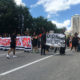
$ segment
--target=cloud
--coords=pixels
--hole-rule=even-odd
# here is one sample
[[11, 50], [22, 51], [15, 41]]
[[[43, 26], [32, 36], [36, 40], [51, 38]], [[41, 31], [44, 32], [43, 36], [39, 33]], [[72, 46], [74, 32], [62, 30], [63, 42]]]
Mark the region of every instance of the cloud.
[[73, 5], [80, 4], [80, 0], [38, 0], [38, 2], [32, 5], [31, 4], [31, 8], [36, 7], [40, 5], [42, 5], [47, 13], [50, 14], [54, 14], [60, 11], [61, 11], [65, 10], [70, 9], [71, 5]]
[[25, 6], [25, 3], [22, 2], [22, 0], [13, 0], [15, 1], [17, 5], [21, 5]]
[[71, 21], [70, 20], [66, 20], [62, 23], [60, 23], [56, 21], [52, 21], [52, 23], [56, 24], [57, 28], [61, 28], [66, 27], [67, 30], [71, 29], [70, 25]]

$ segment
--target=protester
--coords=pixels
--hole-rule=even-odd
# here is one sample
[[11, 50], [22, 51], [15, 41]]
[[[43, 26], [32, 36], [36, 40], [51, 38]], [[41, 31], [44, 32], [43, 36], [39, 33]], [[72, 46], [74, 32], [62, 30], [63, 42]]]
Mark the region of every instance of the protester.
[[77, 51], [80, 51], [80, 38], [79, 36], [78, 46]]
[[[45, 45], [46, 49], [46, 52], [50, 52], [49, 51], [50, 46], [49, 45]], [[46, 36], [50, 34], [49, 33], [47, 30], [46, 35]]]
[[65, 55], [65, 48], [66, 47], [62, 46], [60, 48], [60, 55]]
[[16, 57], [15, 54], [16, 42], [16, 36], [15, 31], [11, 36], [10, 49], [9, 48], [8, 53], [6, 57], [9, 58], [10, 58], [10, 55], [9, 55], [12, 50], [13, 52], [13, 57]]
[[61, 43], [60, 51], [60, 55], [65, 55], [66, 43], [66, 35], [65, 38]]
[[66, 40], [67, 47], [69, 47], [70, 38], [69, 36]]
[[32, 40], [33, 52], [37, 52], [38, 47], [37, 49], [37, 41], [38, 43], [37, 39], [38, 41], [37, 36], [35, 33], [35, 31], [32, 37]]
[[79, 34], [75, 33], [73, 38], [72, 39], [72, 44], [71, 51], [74, 47], [76, 52], [77, 51], [79, 38], [78, 39], [78, 35]]
[[45, 51], [46, 39], [46, 34], [44, 29], [41, 39], [41, 55], [45, 55]]
[[80, 52], [80, 34], [78, 34], [78, 46], [77, 51]]
[[41, 42], [41, 35], [42, 34], [38, 35], [38, 43], [37, 41], [38, 45], [38, 52], [40, 52]]

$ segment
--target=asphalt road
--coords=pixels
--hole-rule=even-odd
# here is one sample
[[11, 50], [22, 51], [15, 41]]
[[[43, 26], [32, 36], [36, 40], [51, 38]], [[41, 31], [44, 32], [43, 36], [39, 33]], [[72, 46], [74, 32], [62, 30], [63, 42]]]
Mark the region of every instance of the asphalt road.
[[47, 53], [47, 55], [43, 56], [42, 56], [38, 53], [29, 53], [22, 51], [17, 51], [16, 53], [17, 57], [15, 58], [12, 57], [12, 53], [11, 56], [11, 58], [10, 59], [6, 59], [6, 54], [8, 53], [4, 51], [0, 51], [0, 80], [80, 80], [80, 52], [70, 51], [71, 50], [66, 50], [66, 55], [62, 56], [54, 53], [52, 52]]

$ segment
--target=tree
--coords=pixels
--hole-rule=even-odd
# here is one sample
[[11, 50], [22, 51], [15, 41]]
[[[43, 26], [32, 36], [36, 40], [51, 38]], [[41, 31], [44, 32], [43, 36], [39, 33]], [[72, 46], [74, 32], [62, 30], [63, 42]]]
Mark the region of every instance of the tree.
[[[0, 33], [6, 33], [4, 32], [8, 33], [11, 32], [16, 29], [17, 23], [17, 17], [15, 16], [17, 16], [15, 12], [16, 12], [16, 2], [15, 4], [14, 0], [0, 0]], [[14, 14], [13, 15], [13, 13], [14, 13]]]
[[21, 6], [15, 5], [17, 4], [13, 1], [15, 0], [0, 0], [0, 33], [12, 33], [15, 29], [17, 32], [18, 33], [23, 33], [27, 30], [25, 29], [28, 29], [32, 35], [35, 30], [36, 34], [38, 34], [42, 33], [42, 31], [44, 28], [46, 32], [47, 31], [53, 30], [55, 32], [61, 32], [66, 29], [62, 28], [63, 29], [57, 29], [56, 25], [54, 24], [50, 21], [49, 21], [43, 17], [42, 16], [35, 18], [32, 17], [29, 11], [29, 10], [30, 9], [25, 6], [19, 5]]
[[17, 30], [18, 33], [21, 33], [21, 29], [23, 33], [26, 29], [26, 28], [30, 28], [32, 26], [31, 21], [32, 23], [32, 17], [30, 13], [28, 8], [24, 6], [20, 5], [21, 6], [15, 5], [17, 4], [13, 1], [15, 0], [0, 0], [0, 33], [11, 33], [15, 30]]
[[36, 34], [42, 33], [42, 29], [46, 29], [44, 30], [47, 31], [54, 30], [55, 32], [56, 26], [56, 25], [52, 23], [50, 22], [52, 21], [49, 21], [43, 17], [41, 16], [37, 18], [33, 18], [33, 24], [32, 31], [30, 32], [34, 32], [35, 30]]
[[67, 30], [66, 29], [64, 26], [63, 28], [59, 28], [55, 31], [58, 33], [63, 33]]
[[32, 17], [30, 13], [28, 8], [24, 6], [20, 5], [20, 7], [19, 5], [17, 10], [18, 18], [18, 27], [17, 28], [19, 33], [21, 33], [21, 29], [24, 34], [24, 31], [26, 31], [26, 29], [31, 27], [32, 25], [31, 26], [32, 18]]

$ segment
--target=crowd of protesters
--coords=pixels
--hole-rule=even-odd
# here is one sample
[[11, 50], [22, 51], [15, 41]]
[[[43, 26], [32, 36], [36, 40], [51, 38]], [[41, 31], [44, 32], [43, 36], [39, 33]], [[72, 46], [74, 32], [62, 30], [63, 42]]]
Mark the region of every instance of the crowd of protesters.
[[[0, 37], [11, 37], [10, 50], [8, 52], [7, 58], [11, 57], [9, 55], [12, 50], [13, 52], [13, 57], [17, 57], [15, 55], [16, 41], [16, 36], [26, 36], [31, 36], [32, 44], [32, 52], [35, 53], [41, 53], [41, 55], [45, 55], [46, 54], [45, 51], [49, 52], [49, 50], [50, 46], [47, 46], [46, 43], [46, 35], [47, 33], [48, 35], [48, 31], [46, 34], [45, 30], [40, 34], [38, 36], [35, 31], [33, 34], [34, 35], [28, 35], [30, 34], [26, 32], [24, 35], [22, 34], [23, 35], [17, 34], [17, 35], [14, 33], [10, 36], [9, 34], [5, 34], [2, 36], [1, 34]], [[77, 33], [76, 32], [73, 36], [69, 36], [66, 38], [65, 39], [65, 47], [57, 48], [56, 46], [54, 49], [55, 54], [57, 50], [60, 51], [60, 54], [65, 54], [65, 51], [66, 47], [71, 48], [71, 50], [75, 49], [75, 51], [80, 51], [80, 38], [79, 38]]]
[[76, 33], [72, 36], [68, 36], [67, 40], [66, 38], [66, 43], [67, 47], [70, 47], [72, 51], [74, 48], [75, 50], [76, 51], [80, 51], [80, 36], [78, 36], [78, 33]]
[[32, 40], [33, 52], [38, 53], [36, 52], [40, 52], [41, 49], [41, 55], [45, 55], [45, 50], [48, 50], [46, 44], [46, 32], [44, 30], [43, 33], [38, 35], [36, 35], [35, 31], [32, 36]]
[[[33, 53], [37, 53], [40, 52], [42, 54], [40, 55], [45, 55], [46, 43], [46, 33], [44, 29], [43, 33], [42, 33], [38, 35], [34, 32], [32, 36], [31, 35], [32, 45], [32, 51]], [[11, 37], [10, 48], [8, 51], [8, 53], [6, 57], [9, 59], [10, 57], [10, 55], [9, 55], [12, 50], [13, 52], [13, 57], [17, 57], [15, 55], [16, 41], [16, 36], [30, 36], [29, 33], [23, 34], [22, 35], [18, 34], [16, 35], [15, 31], [14, 33], [13, 31], [12, 35], [8, 36], [5, 34], [6, 35], [2, 37]]]

